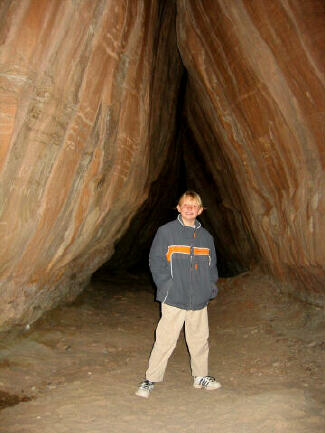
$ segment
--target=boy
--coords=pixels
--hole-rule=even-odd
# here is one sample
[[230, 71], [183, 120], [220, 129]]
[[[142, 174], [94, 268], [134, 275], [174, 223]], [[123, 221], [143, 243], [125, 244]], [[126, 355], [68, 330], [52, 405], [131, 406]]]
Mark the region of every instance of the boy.
[[162, 382], [168, 360], [175, 348], [181, 330], [185, 321], [185, 332], [187, 345], [190, 353], [192, 374], [194, 378], [193, 387], [211, 390], [219, 389], [221, 385], [212, 377], [208, 375], [208, 354], [209, 350], [208, 341], [209, 333], [207, 311], [207, 303], [217, 295], [217, 288], [216, 283], [218, 276], [216, 265], [216, 256], [213, 238], [201, 225], [195, 218], [203, 212], [202, 200], [195, 191], [186, 191], [181, 197], [178, 203], [177, 209], [179, 213], [177, 219], [159, 228], [153, 241], [149, 256], [149, 264], [152, 275], [157, 288], [157, 300], [161, 302], [162, 315], [156, 330], [156, 340], [150, 356], [146, 378], [137, 390], [136, 395], [148, 398], [156, 382]]

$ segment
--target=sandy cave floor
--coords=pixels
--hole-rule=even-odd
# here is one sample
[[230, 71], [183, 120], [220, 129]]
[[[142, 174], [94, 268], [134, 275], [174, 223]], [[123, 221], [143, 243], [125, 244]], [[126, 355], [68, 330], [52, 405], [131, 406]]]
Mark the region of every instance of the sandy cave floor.
[[247, 273], [234, 278], [221, 280], [219, 296], [209, 305], [210, 335], [210, 371], [224, 386], [219, 390], [209, 392], [193, 388], [184, 336], [181, 335], [176, 349], [169, 362], [164, 383], [157, 384], [149, 400], [134, 396], [137, 386], [143, 377], [159, 316], [159, 304], [153, 302], [153, 289], [147, 276], [125, 276], [117, 278], [96, 280], [72, 305], [61, 307], [47, 314], [22, 336], [3, 340], [0, 345], [0, 396], [13, 404], [15, 396], [25, 401], [0, 410], [0, 433], [165, 433], [318, 433], [324, 431], [324, 409], [325, 395], [324, 372], [325, 345], [324, 338], [324, 315], [322, 310], [296, 301], [281, 294], [272, 281], [257, 273]]

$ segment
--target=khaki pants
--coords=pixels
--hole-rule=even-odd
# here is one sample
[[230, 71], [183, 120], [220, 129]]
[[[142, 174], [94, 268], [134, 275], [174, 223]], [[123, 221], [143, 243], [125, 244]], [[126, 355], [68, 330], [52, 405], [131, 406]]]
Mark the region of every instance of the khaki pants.
[[192, 376], [204, 376], [208, 375], [208, 358], [209, 348], [208, 341], [209, 333], [207, 307], [200, 310], [184, 310], [162, 303], [162, 316], [158, 324], [156, 331], [156, 340], [150, 356], [148, 369], [146, 373], [146, 379], [153, 382], [161, 382], [163, 379], [168, 360], [176, 346], [177, 341], [181, 330], [185, 321], [185, 336], [191, 359], [191, 364]]

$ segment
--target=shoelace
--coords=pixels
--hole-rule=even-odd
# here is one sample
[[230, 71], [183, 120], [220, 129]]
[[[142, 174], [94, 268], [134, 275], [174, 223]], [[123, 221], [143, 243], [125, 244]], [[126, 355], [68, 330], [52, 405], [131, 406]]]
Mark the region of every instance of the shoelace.
[[140, 386], [141, 389], [147, 390], [151, 391], [150, 390], [153, 386], [154, 385], [153, 382], [148, 381], [147, 379], [146, 381], [142, 382]]
[[215, 378], [210, 376], [206, 376], [206, 377], [201, 378], [199, 382], [200, 385], [202, 386], [206, 386], [213, 382], [215, 382]]

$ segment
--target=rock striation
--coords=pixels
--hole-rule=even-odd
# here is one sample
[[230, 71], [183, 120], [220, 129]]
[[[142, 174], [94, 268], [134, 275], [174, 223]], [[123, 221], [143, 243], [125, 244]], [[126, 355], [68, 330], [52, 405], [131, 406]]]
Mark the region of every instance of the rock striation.
[[[189, 141], [187, 132], [184, 139], [185, 155], [190, 154], [194, 143], [199, 149], [219, 197], [204, 183], [204, 175], [195, 178], [198, 189], [210, 191], [208, 200], [216, 218], [210, 218], [219, 242], [242, 263], [258, 263], [288, 286], [288, 290], [314, 302], [322, 302], [325, 288], [325, 249], [322, 241], [325, 237], [325, 196], [324, 95], [324, 2], [317, 0], [309, 2], [276, 0], [271, 2], [267, 0], [210, 1], [178, 0], [177, 24], [178, 44], [189, 77], [185, 108], [185, 118], [192, 137]], [[227, 225], [231, 230], [223, 230]]]
[[[120, 251], [118, 264], [133, 243], [137, 247], [138, 231], [150, 217], [160, 221], [162, 200], [169, 209], [174, 198], [185, 184], [200, 191], [207, 206], [205, 221], [215, 236], [218, 250], [234, 273], [257, 266], [281, 281], [289, 291], [311, 302], [322, 304], [325, 285], [325, 223], [324, 70], [324, 4], [322, 0], [258, 0], [223, 0], [127, 1], [105, 0], [29, 0], [19, 1], [3, 0], [0, 6], [0, 331], [34, 322], [46, 310], [75, 299], [97, 269], [111, 258], [117, 241], [125, 235], [133, 218], [132, 235]], [[142, 240], [147, 246], [155, 226], [149, 224]]]
[[182, 70], [176, 43], [175, 6], [173, 2], [162, 3], [158, 1], [129, 2], [109, 0], [59, 1], [48, 0], [5, 1], [0, 4], [0, 117], [1, 139], [0, 162], [1, 177], [0, 264], [0, 324], [2, 330], [34, 321], [45, 311], [62, 302], [73, 300], [84, 287], [93, 272], [112, 255], [114, 242], [127, 228], [130, 220], [147, 196], [150, 183], [156, 180], [164, 164], [175, 129], [175, 110]]

